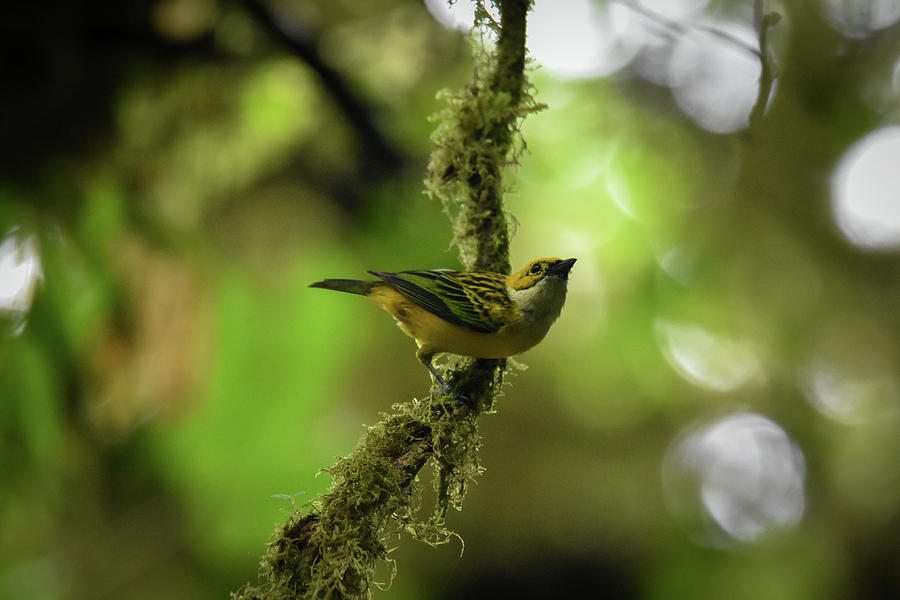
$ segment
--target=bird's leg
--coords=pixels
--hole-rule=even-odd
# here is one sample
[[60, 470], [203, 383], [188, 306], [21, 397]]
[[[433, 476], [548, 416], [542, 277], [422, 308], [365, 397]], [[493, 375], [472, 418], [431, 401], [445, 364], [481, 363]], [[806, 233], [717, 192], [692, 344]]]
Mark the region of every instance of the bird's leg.
[[[447, 383], [438, 371], [431, 362], [431, 359], [434, 358], [434, 352], [431, 352], [420, 344], [419, 349], [416, 353], [416, 357], [434, 377], [437, 382], [441, 385], [441, 393], [446, 394], [450, 392], [450, 384]], [[416, 340], [417, 345], [420, 340]]]
[[445, 381], [429, 360], [425, 365], [441, 386], [440, 394], [451, 395], [456, 404], [460, 406], [466, 406], [469, 410], [473, 408], [472, 404], [466, 396], [451, 389], [450, 385]]
[[435, 379], [441, 385], [440, 393], [452, 395], [455, 401], [459, 404], [471, 407], [467, 398], [461, 394], [453, 392], [449, 384], [444, 379], [432, 363], [433, 353], [425, 350], [420, 346], [416, 356], [420, 361], [429, 371]]
[[430, 361], [424, 363], [425, 366], [430, 372], [436, 380], [441, 386], [441, 393], [446, 394], [451, 391], [449, 385], [443, 378], [437, 370]]
[[446, 394], [450, 391], [450, 387], [437, 370], [432, 363], [432, 359], [435, 353], [424, 347], [416, 340], [418, 346], [417, 355], [416, 353], [417, 358], [429, 371], [435, 379], [441, 386], [441, 393]]

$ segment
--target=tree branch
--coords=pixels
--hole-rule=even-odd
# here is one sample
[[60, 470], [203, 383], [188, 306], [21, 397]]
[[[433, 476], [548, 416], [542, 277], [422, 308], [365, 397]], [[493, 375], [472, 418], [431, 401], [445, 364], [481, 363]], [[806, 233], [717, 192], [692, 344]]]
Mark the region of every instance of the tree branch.
[[676, 20], [667, 17], [653, 10], [646, 7], [636, 0], [614, 0], [678, 35], [685, 35], [695, 31], [700, 31], [718, 38], [757, 57], [761, 56], [761, 52], [750, 44], [726, 31], [713, 27], [700, 24], [694, 24], [686, 25]]
[[[444, 523], [449, 507], [460, 509], [469, 485], [480, 472], [477, 417], [490, 408], [501, 385], [506, 361], [456, 359], [446, 376], [456, 394], [470, 399], [466, 405], [432, 392], [427, 398], [395, 405], [392, 413], [367, 431], [353, 452], [326, 470], [333, 478], [330, 491], [316, 499], [306, 511], [297, 510], [285, 525], [277, 530], [260, 565], [260, 585], [243, 587], [232, 599], [332, 598], [344, 599], [368, 597], [378, 561], [389, 561], [385, 540], [403, 530], [431, 544], [445, 543], [452, 535]], [[441, 200], [451, 219], [463, 263], [468, 267], [509, 273], [509, 231], [503, 205], [503, 169], [514, 162], [522, 143], [517, 143], [519, 119], [535, 109], [524, 74], [526, 14], [531, 0], [493, 0], [500, 9], [499, 39], [494, 53], [480, 55], [472, 82], [463, 91], [446, 95], [449, 101], [433, 137], [434, 147], [425, 184], [428, 191]], [[433, 464], [436, 507], [428, 517], [419, 516], [421, 492], [417, 475], [427, 462]]]
[[769, 44], [769, 37], [770, 29], [780, 21], [781, 17], [777, 12], [764, 12], [764, 0], [756, 0], [754, 7], [756, 24], [759, 36], [761, 69], [757, 99], [749, 115], [749, 122], [751, 127], [757, 123], [765, 113], [777, 75], [777, 70]]
[[396, 149], [376, 124], [371, 107], [361, 98], [353, 92], [343, 76], [322, 58], [316, 47], [316, 36], [304, 32], [294, 24], [290, 24], [268, 9], [261, 0], [241, 0], [246, 9], [265, 30], [279, 43], [299, 59], [306, 63], [318, 77], [323, 86], [357, 134], [365, 157], [383, 167], [387, 167], [393, 170], [405, 162], [402, 153]]

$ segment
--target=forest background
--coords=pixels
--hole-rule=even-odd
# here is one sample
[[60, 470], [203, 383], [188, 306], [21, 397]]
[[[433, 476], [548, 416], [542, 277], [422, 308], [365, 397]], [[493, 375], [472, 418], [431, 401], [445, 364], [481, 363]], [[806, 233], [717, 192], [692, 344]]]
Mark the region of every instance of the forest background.
[[[900, 1], [539, 0], [529, 18], [533, 94], [547, 108], [522, 122], [527, 148], [508, 182], [507, 207], [514, 217], [513, 267], [539, 256], [577, 257], [566, 308], [544, 343], [517, 360], [493, 414], [481, 418], [483, 476], [448, 523], [465, 541], [432, 548], [401, 535], [392, 554], [399, 569], [386, 598], [573, 597], [648, 598], [884, 598], [900, 596], [900, 387]], [[428, 380], [408, 339], [371, 305], [305, 287], [324, 277], [363, 277], [365, 270], [459, 267], [441, 205], [421, 192], [441, 89], [463, 87], [472, 71], [471, 6], [433, 2], [144, 0], [82, 4], [27, 3], [8, 9], [1, 36], [4, 79], [0, 186], [0, 598], [221, 598], [256, 576], [257, 562], [275, 525], [330, 484], [318, 471], [349, 451], [390, 404], [427, 393]]]

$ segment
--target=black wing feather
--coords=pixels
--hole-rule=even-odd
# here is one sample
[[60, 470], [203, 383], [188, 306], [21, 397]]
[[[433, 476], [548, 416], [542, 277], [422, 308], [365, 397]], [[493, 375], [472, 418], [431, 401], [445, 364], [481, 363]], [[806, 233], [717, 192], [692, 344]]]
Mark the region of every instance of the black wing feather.
[[471, 314], [471, 318], [467, 319], [454, 312], [447, 303], [439, 295], [412, 281], [413, 277], [424, 279], [423, 284], [438, 290], [452, 300], [456, 300], [456, 307], [469, 305], [471, 301], [467, 298], [459, 283], [452, 279], [453, 271], [410, 271], [398, 273], [392, 273], [367, 271], [389, 284], [404, 296], [413, 302], [444, 320], [475, 331], [489, 333], [497, 331], [497, 327], [493, 327], [472, 311], [464, 311]]

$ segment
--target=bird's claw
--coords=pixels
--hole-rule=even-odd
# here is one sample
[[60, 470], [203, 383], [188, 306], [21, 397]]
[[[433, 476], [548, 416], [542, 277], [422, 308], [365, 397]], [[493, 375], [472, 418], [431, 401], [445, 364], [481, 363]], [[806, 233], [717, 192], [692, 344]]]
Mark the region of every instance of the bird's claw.
[[439, 389], [435, 391], [439, 395], [452, 397], [457, 406], [463, 406], [469, 409], [473, 407], [472, 403], [468, 397], [456, 391], [447, 383], [441, 379], [438, 383]]
[[464, 406], [469, 409], [473, 408], [473, 404], [468, 397], [458, 392], [454, 391], [451, 387], [435, 368], [429, 363], [425, 365], [432, 374], [440, 388], [437, 393], [440, 395], [451, 396], [458, 406]]

